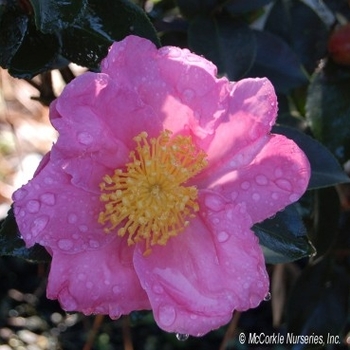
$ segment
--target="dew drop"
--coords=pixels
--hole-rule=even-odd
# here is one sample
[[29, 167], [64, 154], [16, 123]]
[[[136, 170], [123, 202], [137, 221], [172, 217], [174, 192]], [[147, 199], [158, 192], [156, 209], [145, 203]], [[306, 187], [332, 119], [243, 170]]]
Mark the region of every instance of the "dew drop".
[[295, 194], [291, 194], [289, 197], [289, 199], [291, 202], [295, 202], [299, 199], [299, 195]]
[[40, 196], [40, 200], [43, 201], [41, 202], [47, 205], [52, 206], [55, 204], [56, 200], [55, 195], [51, 193], [45, 193]]
[[182, 52], [180, 48], [175, 47], [171, 47], [168, 52], [168, 56], [171, 58], [178, 58], [182, 56]]
[[253, 200], [255, 201], [259, 201], [260, 199], [260, 194], [258, 193], [254, 193], [252, 196]]
[[31, 229], [31, 233], [34, 235], [32, 236], [36, 236], [45, 229], [49, 220], [49, 217], [45, 215], [39, 217], [34, 220]]
[[270, 292], [269, 292], [265, 295], [264, 300], [265, 301], [270, 301], [272, 297]]
[[266, 176], [264, 175], [257, 175], [255, 178], [256, 183], [259, 185], [263, 186], [268, 184], [268, 180]]
[[78, 218], [78, 216], [76, 214], [72, 213], [70, 214], [69, 214], [67, 219], [68, 221], [68, 223], [73, 224], [77, 222]]
[[20, 190], [19, 188], [16, 192], [15, 191], [13, 196], [14, 200], [19, 200], [23, 199], [27, 196], [28, 192], [26, 189], [22, 188], [20, 188]]
[[215, 196], [209, 195], [205, 197], [205, 205], [210, 209], [215, 211], [219, 211], [223, 209], [224, 205], [223, 201], [219, 198]]
[[231, 193], [231, 200], [234, 201], [236, 200], [238, 196], [238, 192], [235, 191]]
[[276, 181], [276, 185], [283, 190], [290, 191], [292, 190], [292, 185], [290, 181], [285, 179], [279, 179], [277, 180]]
[[113, 286], [112, 290], [114, 294], [119, 294], [121, 291], [120, 287], [118, 285], [114, 285], [116, 286]]
[[94, 240], [90, 240], [89, 243], [90, 247], [93, 248], [98, 248], [100, 245], [98, 241]]
[[88, 289], [92, 289], [93, 285], [94, 284], [90, 281], [86, 283], [86, 288]]
[[271, 195], [274, 200], [276, 200], [280, 197], [279, 196], [277, 192], [273, 192], [272, 195]]
[[241, 185], [241, 188], [244, 190], [248, 190], [250, 187], [250, 183], [248, 181], [244, 181]]
[[51, 177], [47, 177], [45, 178], [44, 179], [44, 183], [50, 185], [53, 183], [53, 179]]
[[165, 325], [163, 326], [168, 326], [172, 325], [175, 321], [176, 317], [176, 311], [173, 306], [169, 305], [161, 305], [158, 310], [158, 315], [160, 324]]
[[158, 294], [162, 294], [164, 291], [163, 287], [159, 285], [154, 285], [152, 288], [154, 292], [154, 293]]
[[278, 167], [278, 168], [275, 169], [274, 173], [276, 177], [277, 178], [278, 178], [282, 177], [283, 173], [282, 169]]
[[194, 98], [195, 94], [195, 92], [191, 89], [185, 89], [183, 92], [183, 98], [185, 102], [189, 102]]
[[227, 241], [229, 237], [229, 235], [226, 231], [222, 231], [217, 234], [217, 238], [220, 243], [223, 243]]
[[79, 231], [82, 232], [87, 232], [88, 231], [88, 227], [85, 225], [79, 225]]
[[40, 202], [36, 200], [31, 200], [27, 203], [26, 207], [29, 213], [37, 213], [39, 211], [40, 207]]
[[85, 280], [86, 279], [86, 275], [83, 273], [79, 273], [78, 276], [78, 280], [81, 281]]
[[176, 337], [179, 341], [185, 341], [189, 338], [189, 334], [184, 334], [178, 333], [177, 332]]
[[93, 138], [91, 134], [87, 132], [80, 132], [77, 136], [79, 143], [83, 144], [84, 145], [88, 145], [92, 143], [93, 142]]
[[69, 239], [60, 239], [58, 242], [58, 247], [63, 250], [70, 250], [73, 246], [73, 242]]

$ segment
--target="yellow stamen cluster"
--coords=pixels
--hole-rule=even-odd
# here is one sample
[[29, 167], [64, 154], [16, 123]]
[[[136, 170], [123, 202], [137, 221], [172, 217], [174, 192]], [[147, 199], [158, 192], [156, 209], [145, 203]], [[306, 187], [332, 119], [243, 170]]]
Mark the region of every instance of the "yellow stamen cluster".
[[100, 201], [105, 202], [105, 210], [101, 212], [98, 220], [101, 224], [106, 225], [105, 232], [110, 233], [120, 224], [124, 225], [117, 230], [119, 237], [128, 234], [128, 242], [129, 246], [144, 239], [146, 243], [145, 254], [150, 254], [151, 246], [156, 244], [165, 245], [170, 237], [175, 236], [189, 224], [188, 218], [192, 218], [199, 209], [196, 201], [198, 192], [195, 186], [182, 186], [185, 182], [198, 173], [207, 165], [206, 154], [194, 146], [191, 137], [182, 136], [170, 137], [171, 131], [163, 131], [158, 138], [152, 138], [148, 140], [147, 132], [143, 132], [134, 138], [137, 145], [135, 150], [130, 153], [131, 162], [127, 164], [125, 172], [117, 168], [112, 176], [106, 175], [100, 185], [101, 193]]

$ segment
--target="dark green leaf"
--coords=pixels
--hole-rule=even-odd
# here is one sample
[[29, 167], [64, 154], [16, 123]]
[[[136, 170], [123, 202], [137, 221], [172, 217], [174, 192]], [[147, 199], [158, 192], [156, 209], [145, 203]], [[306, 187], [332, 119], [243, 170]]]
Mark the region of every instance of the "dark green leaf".
[[58, 59], [59, 49], [59, 43], [56, 36], [49, 34], [44, 34], [36, 30], [33, 24], [29, 22], [26, 34], [21, 44], [21, 45], [12, 59], [9, 68], [9, 73], [14, 76], [21, 78], [31, 78], [35, 75], [54, 68]]
[[[347, 319], [349, 300], [349, 279], [345, 270], [342, 267], [335, 265], [328, 257], [321, 260], [305, 269], [295, 284], [289, 299], [287, 310], [287, 332], [293, 333], [298, 335], [315, 334], [323, 336], [325, 341], [328, 333], [334, 335], [339, 334]], [[301, 349], [306, 347], [299, 347]]]
[[232, 14], [243, 14], [252, 11], [257, 10], [270, 3], [273, 0], [257, 0], [253, 1], [241, 0], [232, 0], [224, 7]]
[[325, 56], [327, 49], [327, 40], [329, 35], [329, 31], [326, 25], [316, 13], [308, 6], [301, 1], [282, 1], [280, 0], [275, 2], [269, 14], [264, 29], [278, 36], [288, 43], [300, 60], [303, 65], [309, 72], [313, 72], [319, 60]]
[[215, 8], [219, 3], [224, 1], [214, 0], [178, 0], [176, 1], [181, 12], [184, 16], [188, 18], [192, 18], [198, 15], [208, 15], [213, 12]]
[[0, 65], [5, 68], [7, 68], [10, 66], [12, 58], [16, 53], [20, 46], [22, 42], [26, 32], [28, 24], [28, 20], [27, 16], [21, 14], [14, 10], [12, 11], [5, 11], [2, 16], [0, 24]]
[[284, 211], [277, 213], [275, 217], [266, 220], [253, 226], [253, 231], [259, 238], [260, 244], [262, 245], [267, 263], [283, 263], [293, 261], [308, 256], [313, 255], [315, 252], [313, 247], [306, 237], [306, 229], [298, 212], [294, 205], [286, 207]]
[[49, 262], [51, 259], [50, 255], [47, 252], [43, 247], [39, 245], [35, 245], [29, 249], [25, 247], [25, 242], [21, 239], [15, 219], [12, 208], [11, 208], [9, 212], [7, 217], [3, 220], [0, 231], [0, 256], [13, 256], [36, 262]]
[[256, 53], [255, 33], [245, 24], [240, 24], [221, 18], [217, 19], [206, 17], [196, 17], [190, 24], [188, 32], [189, 47], [198, 54], [202, 55], [217, 65], [219, 74], [226, 74], [230, 80], [237, 80], [243, 76], [251, 67], [254, 61]]
[[32, 4], [34, 10], [35, 18], [35, 22], [37, 27], [41, 32], [46, 33], [52, 33], [66, 28], [73, 24], [82, 14], [86, 6], [87, 0], [77, 0], [73, 1], [59, 0], [30, 0]]
[[318, 256], [324, 255], [325, 253], [334, 248], [334, 244], [337, 239], [340, 214], [340, 203], [338, 193], [334, 187], [327, 188], [324, 188], [314, 191], [313, 225], [310, 234], [310, 239], [313, 243], [317, 251]]
[[284, 126], [274, 126], [272, 130], [273, 132], [284, 135], [289, 138], [295, 141], [298, 146], [302, 149], [308, 158], [311, 166], [311, 178], [307, 189], [312, 189], [330, 186], [340, 183], [350, 182], [350, 178], [346, 174], [341, 167], [338, 162], [325, 146], [314, 139], [301, 132], [296, 129]]
[[327, 69], [330, 67], [326, 67], [316, 72], [309, 87], [306, 108], [306, 115], [309, 121], [314, 136], [326, 146], [335, 156], [338, 160], [342, 163], [350, 159], [350, 100], [349, 96], [350, 86], [350, 79], [348, 70], [343, 70], [343, 74], [340, 74], [339, 69]]
[[270, 33], [263, 31], [255, 31], [257, 47], [256, 59], [252, 68], [248, 73], [248, 76], [253, 77], [266, 77], [270, 79], [278, 93], [288, 93], [293, 88], [304, 85], [308, 82], [307, 78], [302, 69], [300, 61], [292, 49], [280, 38]]

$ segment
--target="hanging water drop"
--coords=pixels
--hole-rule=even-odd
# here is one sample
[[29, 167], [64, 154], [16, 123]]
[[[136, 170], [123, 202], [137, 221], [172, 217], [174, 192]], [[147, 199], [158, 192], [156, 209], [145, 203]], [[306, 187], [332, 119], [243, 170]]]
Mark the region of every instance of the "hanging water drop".
[[177, 332], [176, 337], [179, 341], [185, 341], [189, 338], [189, 334], [184, 334], [178, 333]]
[[270, 301], [272, 296], [271, 297], [271, 293], [269, 291], [264, 298], [264, 301]]

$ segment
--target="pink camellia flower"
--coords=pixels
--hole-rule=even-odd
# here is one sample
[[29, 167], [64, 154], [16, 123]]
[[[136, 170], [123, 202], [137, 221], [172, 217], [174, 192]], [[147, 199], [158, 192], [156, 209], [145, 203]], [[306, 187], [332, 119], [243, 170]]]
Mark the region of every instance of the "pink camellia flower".
[[46, 248], [52, 256], [47, 292], [48, 298], [57, 299], [65, 310], [110, 315], [113, 319], [136, 310], [151, 309], [159, 326], [166, 331], [198, 336], [227, 323], [235, 310], [243, 311], [257, 306], [269, 292], [269, 281], [258, 239], [251, 230], [252, 225], [271, 216], [299, 198], [307, 188], [310, 172], [308, 160], [294, 142], [281, 135], [269, 134], [278, 112], [274, 88], [267, 79], [246, 79], [236, 82], [216, 77], [216, 68], [211, 62], [186, 50], [173, 47], [156, 48], [150, 41], [131, 35], [122, 41], [113, 44], [101, 67], [101, 73], [85, 73], [66, 86], [60, 97], [53, 102], [50, 109], [51, 122], [60, 134], [50, 153], [45, 156], [32, 180], [13, 194], [14, 208], [19, 228], [28, 247], [38, 243]]

